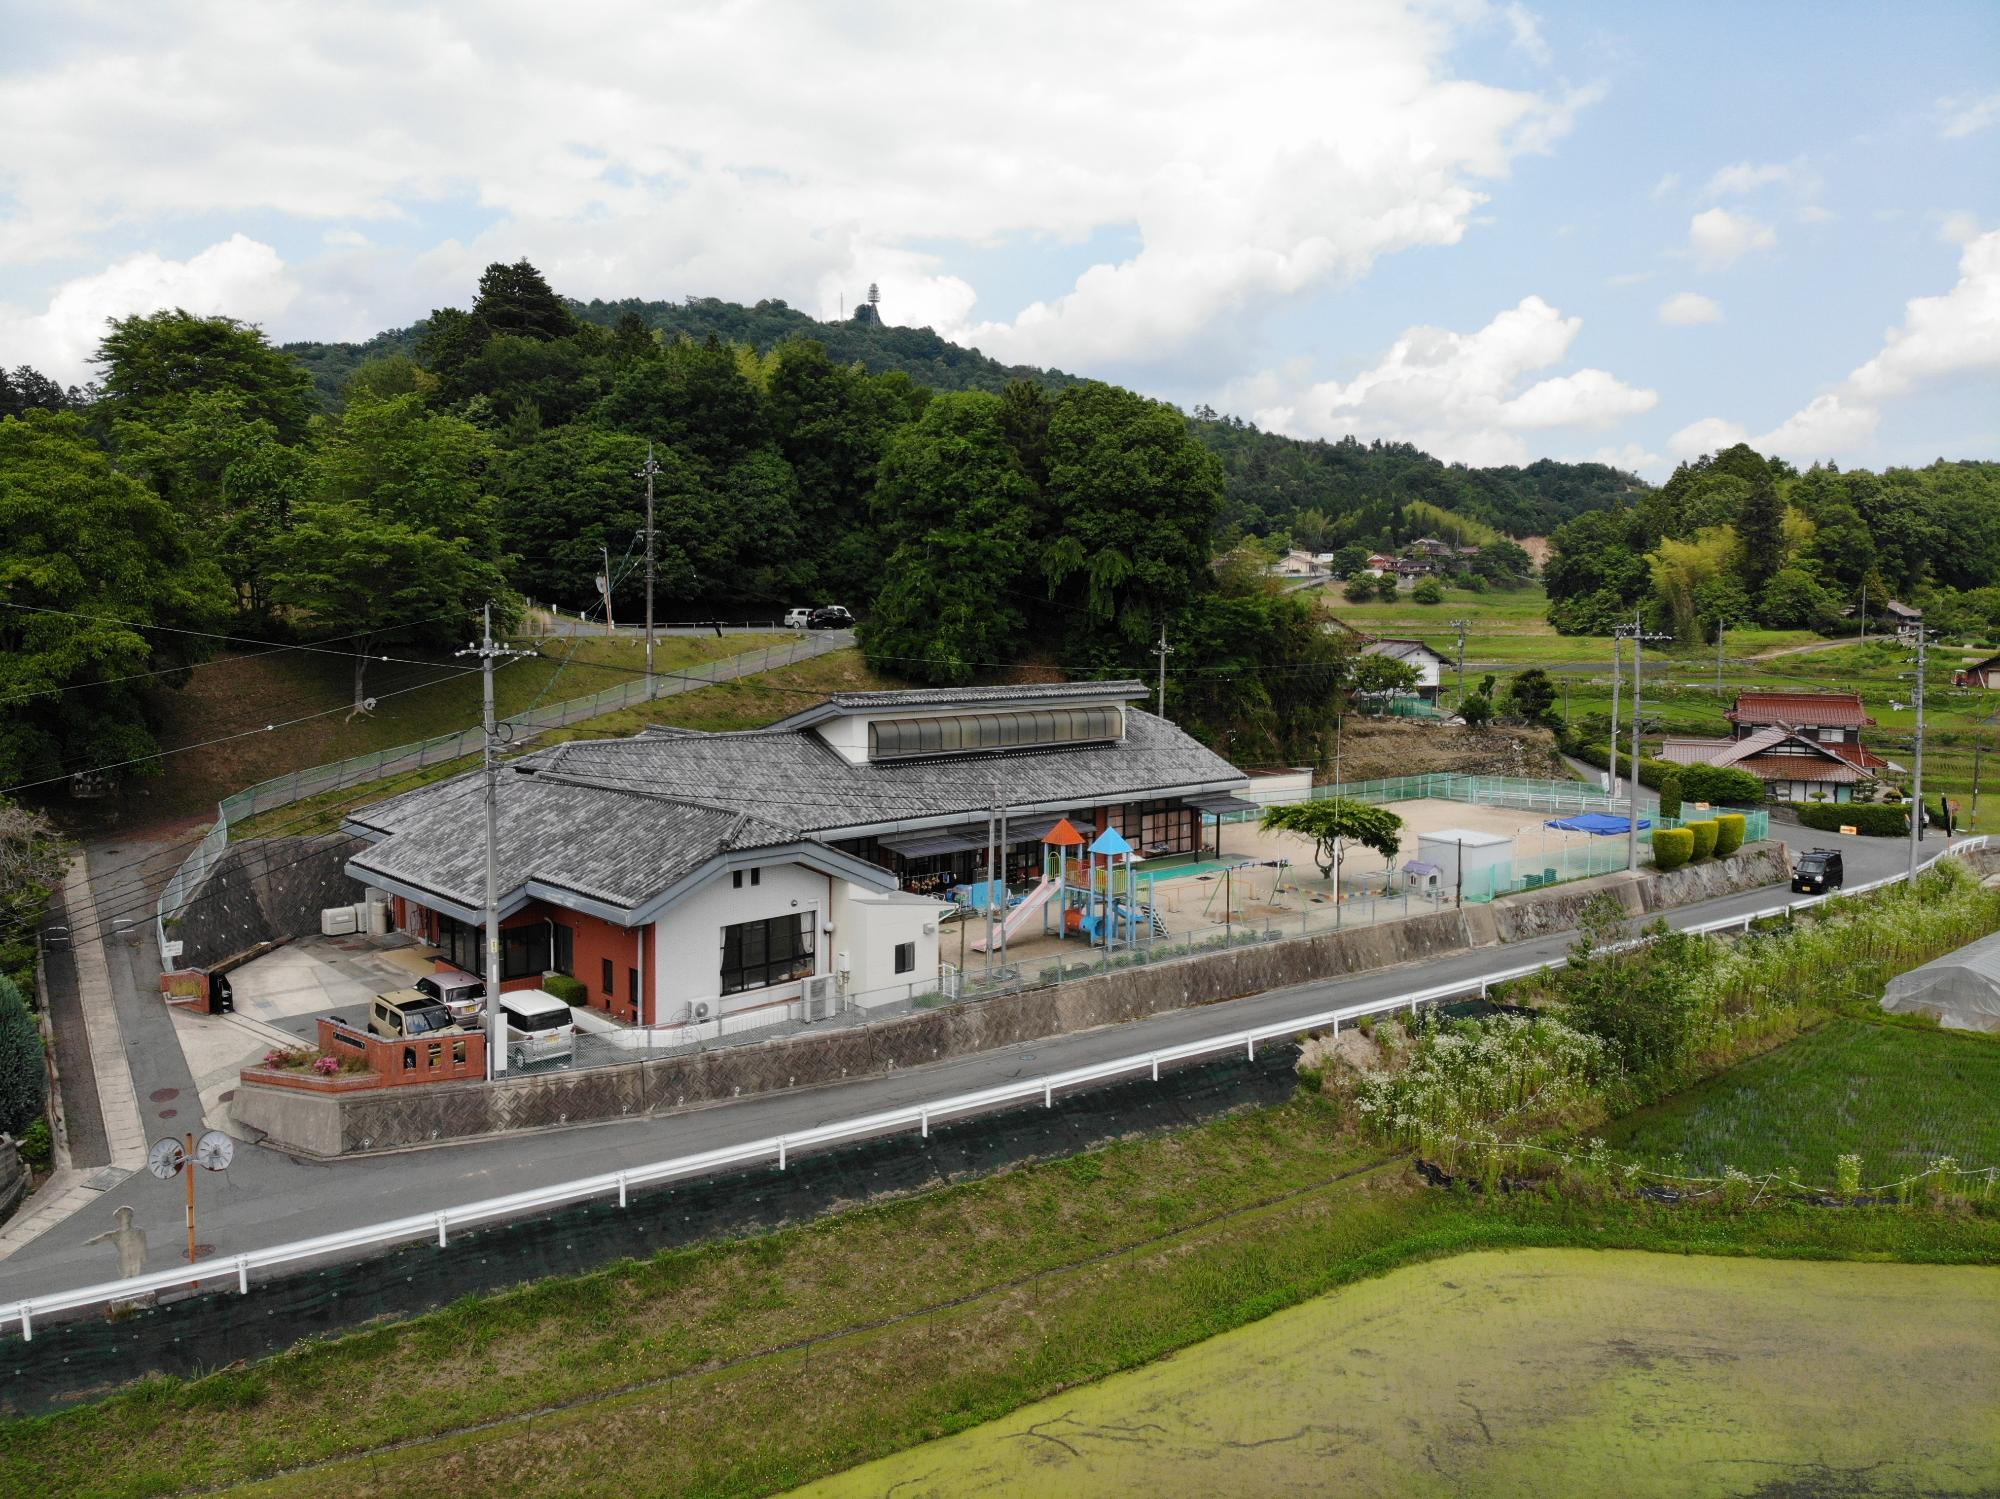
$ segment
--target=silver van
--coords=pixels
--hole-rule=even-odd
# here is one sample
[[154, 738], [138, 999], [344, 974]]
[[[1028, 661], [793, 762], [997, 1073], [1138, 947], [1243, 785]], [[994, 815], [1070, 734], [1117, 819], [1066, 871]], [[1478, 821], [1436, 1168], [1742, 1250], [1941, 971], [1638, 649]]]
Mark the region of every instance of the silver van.
[[784, 615], [783, 626], [788, 629], [807, 630], [813, 610], [809, 608], [792, 608]]
[[448, 969], [418, 978], [413, 986], [417, 991], [445, 1005], [454, 1023], [463, 1028], [478, 1029], [484, 1014], [485, 983], [475, 976], [456, 969]]
[[557, 1062], [568, 1062], [574, 1054], [574, 1038], [578, 1029], [573, 1022], [569, 1006], [553, 996], [541, 991], [523, 991], [503, 995], [499, 1002], [506, 1030], [508, 1066], [515, 1069]]

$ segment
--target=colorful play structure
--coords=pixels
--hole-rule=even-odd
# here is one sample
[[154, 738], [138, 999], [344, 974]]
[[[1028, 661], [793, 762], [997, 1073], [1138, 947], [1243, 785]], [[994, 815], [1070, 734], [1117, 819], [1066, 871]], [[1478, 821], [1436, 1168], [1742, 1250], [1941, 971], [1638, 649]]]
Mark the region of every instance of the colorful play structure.
[[[1137, 947], [1142, 941], [1171, 935], [1155, 898], [1156, 880], [1196, 876], [1216, 879], [1203, 913], [1228, 886], [1231, 872], [1252, 867], [1254, 860], [1176, 868], [1156, 875], [1139, 871], [1131, 843], [1116, 830], [1107, 828], [1090, 841], [1065, 817], [1043, 836], [1044, 854], [1041, 880], [1018, 899], [1010, 899], [1000, 881], [981, 881], [954, 892], [974, 910], [984, 911], [989, 903], [1005, 913], [994, 933], [996, 947], [1003, 947], [1039, 916], [1042, 934], [1104, 947]], [[1275, 870], [1273, 894], [1287, 861], [1261, 861]], [[966, 944], [972, 952], [986, 952], [986, 938], [982, 936]]]

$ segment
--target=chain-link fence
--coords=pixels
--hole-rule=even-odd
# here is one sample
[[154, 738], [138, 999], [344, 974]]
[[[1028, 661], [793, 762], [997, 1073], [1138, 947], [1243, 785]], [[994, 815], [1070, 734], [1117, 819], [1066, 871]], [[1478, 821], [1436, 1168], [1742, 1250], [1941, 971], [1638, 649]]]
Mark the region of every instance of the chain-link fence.
[[[453, 762], [483, 752], [484, 729], [477, 726], [266, 779], [220, 801], [217, 821], [169, 880], [157, 907], [156, 926], [163, 963], [171, 968], [177, 955], [167, 937], [168, 923], [186, 907], [228, 845], [231, 828], [257, 815], [315, 797]], [[594, 694], [540, 705], [498, 721], [502, 740], [521, 741], [547, 729], [565, 726], [622, 708], [797, 663], [845, 646], [846, 638], [827, 634], [806, 634], [782, 644], [698, 663], [683, 669], [634, 678]]]

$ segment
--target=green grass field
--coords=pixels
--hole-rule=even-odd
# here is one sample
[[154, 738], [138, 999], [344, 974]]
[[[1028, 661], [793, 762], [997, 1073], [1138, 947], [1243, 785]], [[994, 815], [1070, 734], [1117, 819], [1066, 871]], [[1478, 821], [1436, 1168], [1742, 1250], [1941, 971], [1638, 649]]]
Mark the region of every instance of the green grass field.
[[1951, 1155], [1966, 1169], [2000, 1164], [2000, 1038], [1835, 1017], [1779, 1048], [1615, 1123], [1600, 1133], [1616, 1151], [1658, 1164], [1681, 1160], [1694, 1174], [1718, 1174], [1726, 1164], [1754, 1174], [1790, 1167], [1806, 1181], [1832, 1181], [1836, 1157], [1849, 1152], [1861, 1154], [1863, 1181], [1875, 1184], [1923, 1169], [1937, 1156]]

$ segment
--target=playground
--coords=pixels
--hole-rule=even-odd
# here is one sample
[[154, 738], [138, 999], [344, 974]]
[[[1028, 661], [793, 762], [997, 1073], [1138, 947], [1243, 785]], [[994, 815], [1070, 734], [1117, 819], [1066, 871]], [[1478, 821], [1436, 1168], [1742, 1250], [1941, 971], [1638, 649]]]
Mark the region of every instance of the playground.
[[[1227, 934], [1237, 928], [1301, 934], [1425, 915], [1458, 899], [1489, 900], [1498, 889], [1541, 886], [1625, 868], [1626, 837], [1553, 826], [1550, 809], [1528, 810], [1432, 796], [1382, 803], [1403, 821], [1401, 843], [1393, 861], [1357, 844], [1347, 846], [1334, 879], [1321, 874], [1312, 839], [1293, 832], [1261, 829], [1256, 819], [1212, 825], [1199, 853], [1145, 861], [1115, 829], [1096, 834], [1064, 821], [1043, 839], [1044, 877], [1032, 886], [993, 895], [993, 965], [1030, 971], [1052, 963], [1085, 962], [1112, 953]], [[945, 934], [944, 960], [976, 977], [987, 967], [987, 886], [977, 884], [958, 890], [963, 915]], [[1406, 866], [1442, 857], [1450, 861], [1434, 876], [1406, 873]], [[1461, 884], [1454, 863], [1461, 858], [1466, 870]]]

